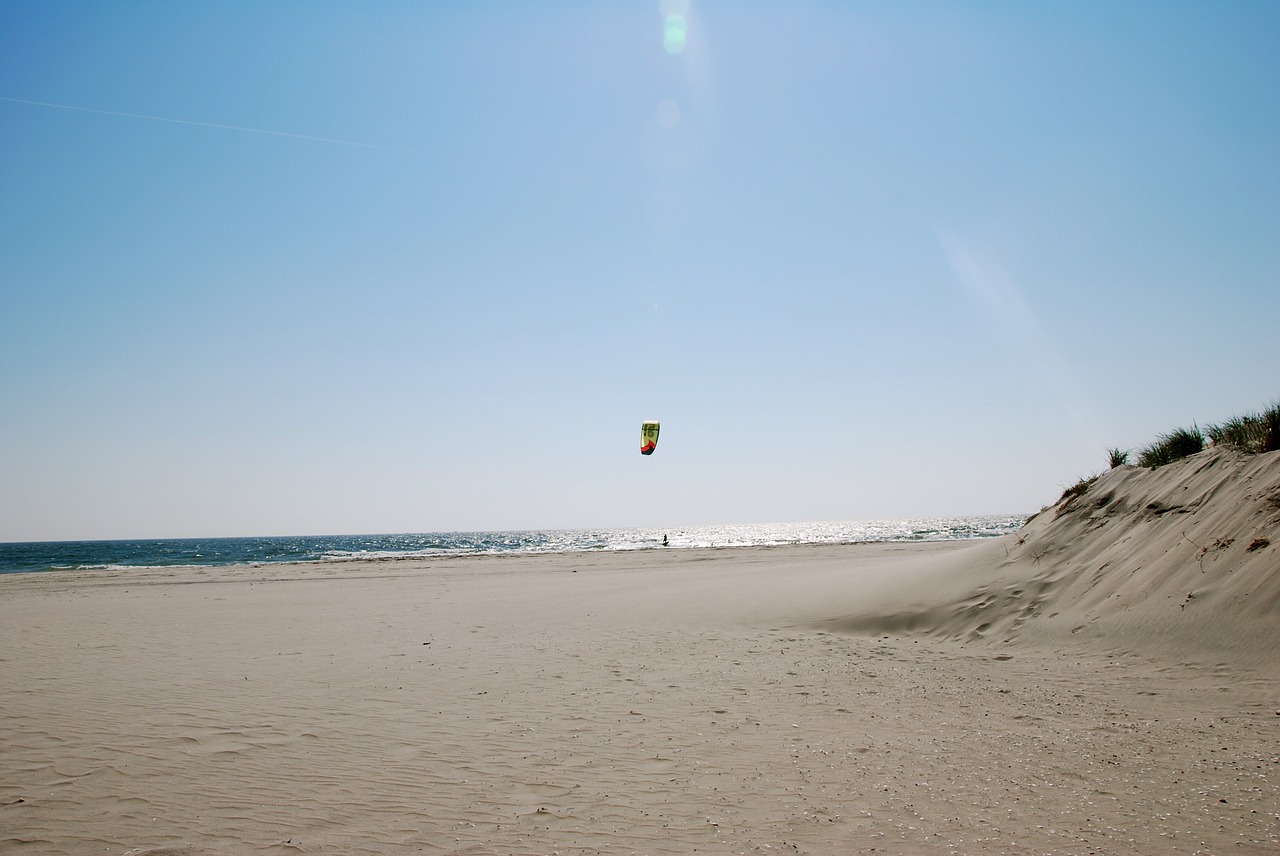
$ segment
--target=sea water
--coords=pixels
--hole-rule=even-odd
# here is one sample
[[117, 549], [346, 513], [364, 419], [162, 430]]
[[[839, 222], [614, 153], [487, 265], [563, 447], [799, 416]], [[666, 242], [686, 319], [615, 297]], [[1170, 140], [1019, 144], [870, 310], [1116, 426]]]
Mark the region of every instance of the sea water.
[[211, 538], [0, 543], [0, 573], [40, 572], [85, 569], [121, 569], [141, 567], [196, 567], [258, 565], [292, 562], [328, 562], [469, 555], [641, 550], [661, 547], [665, 536], [669, 549], [719, 547], [961, 540], [997, 537], [1017, 530], [1027, 520], [1025, 515], [986, 516], [882, 521], [700, 526], [695, 527], [509, 531], [363, 535]]

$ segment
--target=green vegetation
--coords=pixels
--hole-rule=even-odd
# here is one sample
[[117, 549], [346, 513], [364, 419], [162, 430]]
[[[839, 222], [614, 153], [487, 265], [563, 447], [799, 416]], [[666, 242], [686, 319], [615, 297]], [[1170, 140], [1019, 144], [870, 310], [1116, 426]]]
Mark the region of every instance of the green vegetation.
[[[1180, 428], [1163, 435], [1155, 442], [1137, 452], [1137, 466], [1155, 468], [1201, 452], [1209, 444], [1219, 447], [1231, 448], [1247, 454], [1258, 454], [1280, 450], [1280, 400], [1260, 413], [1250, 413], [1230, 420], [1220, 425], [1211, 425], [1202, 431], [1195, 423], [1189, 428]], [[1064, 490], [1059, 502], [1069, 502], [1085, 494], [1098, 478], [1097, 474], [1083, 478]], [[1107, 450], [1109, 466], [1113, 468], [1128, 465], [1131, 454], [1129, 450], [1113, 448]], [[1280, 508], [1280, 493], [1272, 501]]]
[[[1275, 403], [1261, 413], [1250, 413], [1230, 420], [1220, 425], [1211, 425], [1202, 432], [1197, 426], [1182, 428], [1161, 436], [1158, 441], [1143, 449], [1138, 456], [1138, 465], [1151, 468], [1161, 466], [1197, 453], [1203, 450], [1207, 444], [1235, 449], [1246, 454], [1258, 454], [1280, 449], [1280, 403]], [[1116, 450], [1110, 450], [1114, 466]]]
[[1253, 454], [1274, 451], [1280, 448], [1280, 403], [1276, 403], [1260, 414], [1253, 413], [1231, 419], [1225, 423], [1207, 428], [1206, 433], [1214, 445], [1231, 447], [1243, 452]]
[[1138, 458], [1138, 466], [1152, 468], [1162, 466], [1203, 451], [1206, 441], [1205, 436], [1197, 426], [1194, 425], [1190, 428], [1180, 428], [1161, 436], [1159, 440], [1140, 451]]
[[1088, 477], [1083, 477], [1075, 484], [1065, 489], [1059, 501], [1074, 499], [1084, 495], [1088, 490], [1097, 480], [1099, 476], [1095, 475]]

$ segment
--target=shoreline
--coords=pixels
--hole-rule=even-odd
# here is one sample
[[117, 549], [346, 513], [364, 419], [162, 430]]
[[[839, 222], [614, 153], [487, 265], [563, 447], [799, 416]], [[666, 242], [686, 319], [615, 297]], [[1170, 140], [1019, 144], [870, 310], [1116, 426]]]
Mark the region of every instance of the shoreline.
[[748, 546], [821, 544], [830, 545], [908, 541], [965, 540], [1007, 534], [1024, 524], [1026, 515], [980, 515], [961, 517], [907, 519], [888, 521], [838, 521], [743, 525], [685, 526], [661, 529], [651, 528], [581, 529], [303, 536], [235, 537], [0, 543], [0, 573], [177, 566], [204, 567], [338, 560], [425, 559], [464, 555], [490, 555], [642, 550], [658, 548], [670, 534], [670, 549]]
[[[528, 563], [535, 572], [545, 563], [561, 561], [571, 569], [599, 564], [593, 560], [609, 557], [603, 564], [610, 565], [614, 556], [623, 564], [630, 558], [668, 556], [671, 563], [696, 562], [728, 552], [739, 551], [743, 556], [760, 551], [798, 551], [838, 551], [886, 548], [888, 553], [898, 552], [894, 548], [919, 548], [924, 552], [969, 546], [979, 542], [991, 542], [1007, 536], [981, 538], [925, 541], [874, 541], [831, 544], [820, 543], [700, 546], [696, 547], [654, 547], [630, 549], [594, 549], [532, 552], [463, 553], [432, 556], [419, 555], [339, 558], [296, 561], [267, 561], [212, 565], [151, 565], [69, 568], [34, 571], [16, 571], [0, 574], [0, 592], [7, 585], [23, 588], [27, 585], [41, 586], [36, 580], [50, 578], [78, 585], [131, 582], [180, 585], [190, 582], [276, 581], [318, 579], [338, 579], [350, 576], [365, 577], [374, 570], [397, 570], [380, 576], [395, 578], [449, 569], [456, 564], [469, 566], [491, 562]], [[267, 570], [273, 575], [248, 578], [247, 573]]]

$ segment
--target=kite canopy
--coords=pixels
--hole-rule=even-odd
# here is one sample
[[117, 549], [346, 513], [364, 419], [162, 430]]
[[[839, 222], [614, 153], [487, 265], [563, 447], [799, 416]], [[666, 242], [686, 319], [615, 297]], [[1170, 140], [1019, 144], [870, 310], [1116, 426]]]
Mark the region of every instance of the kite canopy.
[[659, 434], [660, 424], [658, 421], [643, 421], [642, 426], [641, 451], [642, 455], [651, 455], [655, 449]]

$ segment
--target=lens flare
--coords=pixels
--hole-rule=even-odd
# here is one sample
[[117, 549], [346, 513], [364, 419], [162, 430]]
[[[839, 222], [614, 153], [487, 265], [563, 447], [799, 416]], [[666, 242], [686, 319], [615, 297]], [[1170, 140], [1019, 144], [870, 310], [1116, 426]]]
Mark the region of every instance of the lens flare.
[[665, 17], [664, 32], [664, 47], [669, 54], [677, 54], [682, 53], [685, 47], [687, 35], [687, 22], [682, 14], [670, 14]]

